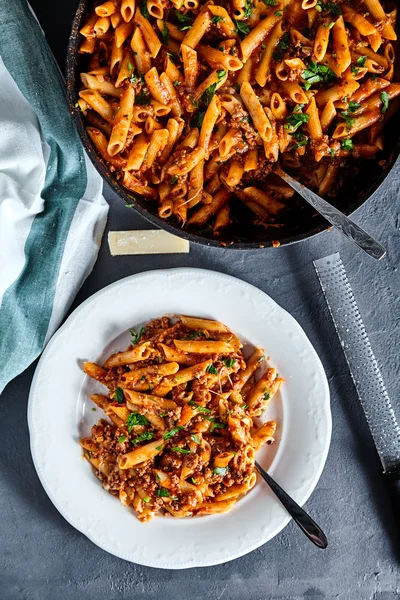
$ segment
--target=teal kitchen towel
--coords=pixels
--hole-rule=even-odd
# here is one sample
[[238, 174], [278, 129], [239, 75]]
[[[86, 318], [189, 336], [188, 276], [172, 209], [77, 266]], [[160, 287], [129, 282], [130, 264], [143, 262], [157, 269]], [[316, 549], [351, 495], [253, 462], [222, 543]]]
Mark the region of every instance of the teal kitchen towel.
[[25, 0], [0, 0], [0, 304], [0, 394], [8, 382], [27, 368], [40, 354], [49, 338], [60, 324], [73, 299], [94, 265], [107, 219], [108, 207], [102, 195], [102, 180], [86, 156], [68, 109], [64, 80], [36, 19]]

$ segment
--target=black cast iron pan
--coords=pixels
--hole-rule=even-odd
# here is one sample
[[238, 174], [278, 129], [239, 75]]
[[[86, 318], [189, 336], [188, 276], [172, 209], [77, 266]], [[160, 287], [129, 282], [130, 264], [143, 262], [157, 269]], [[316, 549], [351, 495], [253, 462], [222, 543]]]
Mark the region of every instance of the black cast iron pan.
[[[289, 244], [309, 238], [327, 229], [329, 225], [321, 216], [317, 214], [299, 197], [293, 197], [293, 209], [288, 210], [284, 225], [280, 227], [266, 228], [252, 224], [246, 208], [239, 209], [234, 224], [222, 233], [218, 240], [205, 230], [184, 229], [177, 223], [159, 218], [154, 204], [143, 198], [137, 198], [135, 205], [137, 211], [154, 225], [193, 242], [216, 247], [229, 247], [235, 249], [252, 249]], [[352, 213], [371, 197], [374, 192], [381, 186], [400, 153], [400, 110], [385, 129], [385, 148], [372, 160], [360, 162], [357, 173], [347, 176], [334, 202], [347, 216]], [[86, 132], [82, 113], [76, 105], [80, 83], [79, 74], [84, 58], [77, 52], [83, 37], [78, 33], [86, 18], [86, 13], [92, 6], [92, 0], [80, 0], [72, 26], [67, 55], [66, 72], [69, 107], [86, 151], [102, 177], [119, 196], [128, 204], [132, 203], [129, 191], [117, 182], [96, 150]]]

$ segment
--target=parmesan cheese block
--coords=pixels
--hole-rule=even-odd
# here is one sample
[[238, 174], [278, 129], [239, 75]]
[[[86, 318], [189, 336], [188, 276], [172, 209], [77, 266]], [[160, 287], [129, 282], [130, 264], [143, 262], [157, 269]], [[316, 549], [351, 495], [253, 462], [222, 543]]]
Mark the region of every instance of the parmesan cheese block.
[[111, 256], [126, 255], [160, 254], [179, 253], [188, 253], [190, 248], [188, 241], [162, 230], [134, 230], [130, 231], [110, 231], [108, 235], [108, 240]]

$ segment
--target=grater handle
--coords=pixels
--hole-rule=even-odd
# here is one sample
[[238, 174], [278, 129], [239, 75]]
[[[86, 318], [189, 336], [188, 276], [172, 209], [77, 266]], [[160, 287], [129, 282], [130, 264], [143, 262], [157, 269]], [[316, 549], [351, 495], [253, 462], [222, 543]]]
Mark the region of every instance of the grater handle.
[[396, 471], [394, 472], [383, 472], [383, 477], [384, 481], [392, 506], [393, 513], [397, 523], [400, 528], [400, 471]]

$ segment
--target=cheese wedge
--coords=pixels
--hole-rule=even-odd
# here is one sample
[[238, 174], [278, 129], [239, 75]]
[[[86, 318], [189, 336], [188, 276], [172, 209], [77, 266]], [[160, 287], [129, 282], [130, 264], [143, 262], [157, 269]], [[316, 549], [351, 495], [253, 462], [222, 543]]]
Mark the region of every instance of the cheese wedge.
[[134, 230], [130, 231], [110, 231], [108, 234], [108, 240], [111, 256], [128, 255], [163, 254], [180, 253], [189, 253], [190, 247], [188, 241], [162, 230]]

